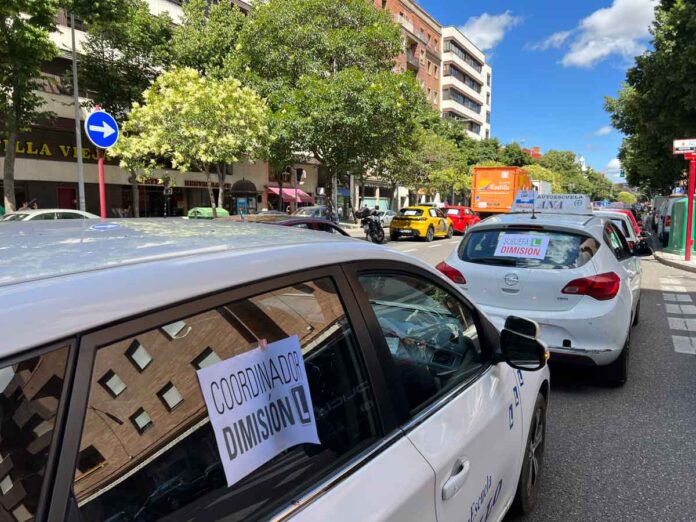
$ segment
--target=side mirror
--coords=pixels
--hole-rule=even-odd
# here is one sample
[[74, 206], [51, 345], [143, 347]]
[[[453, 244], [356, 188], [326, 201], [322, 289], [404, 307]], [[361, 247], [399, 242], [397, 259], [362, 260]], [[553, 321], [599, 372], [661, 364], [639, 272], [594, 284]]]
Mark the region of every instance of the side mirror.
[[632, 252], [633, 255], [637, 257], [643, 257], [652, 255], [654, 253], [652, 248], [648, 245], [647, 241], [643, 239], [636, 245]]
[[539, 333], [539, 327], [536, 322], [514, 316], [509, 316], [506, 321], [500, 337], [501, 349], [504, 361], [515, 369], [534, 371], [542, 369], [545, 365], [549, 354], [544, 344], [538, 339]]

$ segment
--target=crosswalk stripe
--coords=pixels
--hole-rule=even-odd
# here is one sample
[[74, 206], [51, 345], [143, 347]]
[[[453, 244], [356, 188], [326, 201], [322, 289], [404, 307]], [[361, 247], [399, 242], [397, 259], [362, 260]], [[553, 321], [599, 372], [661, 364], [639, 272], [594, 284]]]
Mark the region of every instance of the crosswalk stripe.
[[690, 354], [696, 355], [696, 339], [686, 336], [682, 336], [672, 335], [672, 339], [675, 352], [679, 353]]
[[686, 294], [663, 293], [663, 298], [665, 301], [678, 302], [684, 302], [689, 303], [693, 302], [691, 297], [687, 294]]

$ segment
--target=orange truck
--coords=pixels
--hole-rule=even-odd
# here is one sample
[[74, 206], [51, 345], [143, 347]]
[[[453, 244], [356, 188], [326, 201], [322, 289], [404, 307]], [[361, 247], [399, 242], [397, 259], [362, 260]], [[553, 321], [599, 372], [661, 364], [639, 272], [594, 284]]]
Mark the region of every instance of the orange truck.
[[502, 213], [506, 213], [510, 211], [518, 191], [523, 190], [531, 190], [533, 187], [530, 175], [521, 167], [474, 167], [473, 174], [471, 208], [482, 215], [488, 215]]

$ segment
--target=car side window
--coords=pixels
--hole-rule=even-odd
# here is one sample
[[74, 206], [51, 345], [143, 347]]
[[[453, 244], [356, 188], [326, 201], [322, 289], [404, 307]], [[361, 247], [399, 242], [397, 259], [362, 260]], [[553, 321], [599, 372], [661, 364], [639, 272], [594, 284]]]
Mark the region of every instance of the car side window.
[[454, 387], [475, 375], [485, 366], [476, 326], [472, 314], [459, 299], [443, 288], [424, 279], [401, 274], [368, 274], [359, 276], [360, 284], [366, 294], [380, 326], [396, 369], [397, 378], [404, 390], [410, 411], [418, 411]]
[[[74, 480], [74, 494], [84, 521], [122, 520], [254, 520], [271, 516], [381, 437], [373, 396], [360, 351], [333, 281], [328, 277], [286, 287], [235, 302], [177, 321], [175, 330], [187, 332], [185, 336], [167, 336], [168, 324], [103, 347], [97, 350]], [[257, 348], [260, 338], [270, 343], [295, 335], [299, 336], [320, 444], [300, 444], [283, 451], [229, 488], [195, 371]]]
[[0, 369], [0, 520], [32, 521], [36, 515], [55, 424], [59, 402], [63, 392], [65, 371], [69, 347], [64, 346]]
[[436, 213], [437, 217], [444, 218], [445, 218], [445, 216], [443, 212], [439, 209], [436, 209]]
[[622, 260], [631, 256], [630, 250], [625, 238], [612, 222], [606, 224], [604, 231], [604, 237], [605, 241], [612, 251], [617, 259], [618, 260]]
[[30, 219], [32, 220], [52, 220], [56, 219], [56, 214], [53, 212], [49, 212], [45, 213], [37, 214]]
[[429, 215], [432, 217], [437, 217], [437, 214], [436, 209], [431, 208], [430, 210], [429, 208]]
[[465, 209], [464, 213], [467, 215], [472, 215], [473, 213], [474, 212], [469, 209]]
[[82, 215], [77, 213], [71, 212], [61, 212], [57, 213], [57, 219], [84, 219], [86, 218]]

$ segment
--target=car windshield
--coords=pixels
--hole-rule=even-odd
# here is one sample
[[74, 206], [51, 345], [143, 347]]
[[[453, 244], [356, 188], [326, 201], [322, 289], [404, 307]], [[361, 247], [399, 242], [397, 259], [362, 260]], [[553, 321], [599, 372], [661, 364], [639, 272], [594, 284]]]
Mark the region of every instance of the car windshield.
[[321, 209], [317, 207], [305, 207], [307, 208], [302, 208], [293, 213], [293, 215], [298, 216], [311, 216], [320, 215], [321, 213]]
[[466, 262], [534, 269], [569, 269], [581, 267], [593, 257], [601, 245], [593, 238], [579, 234], [553, 230], [523, 229], [513, 231], [501, 229], [474, 231], [462, 244], [459, 249], [459, 257]]
[[419, 209], [404, 208], [406, 209], [401, 209], [400, 214], [402, 216], [419, 216], [423, 215], [423, 210]]

